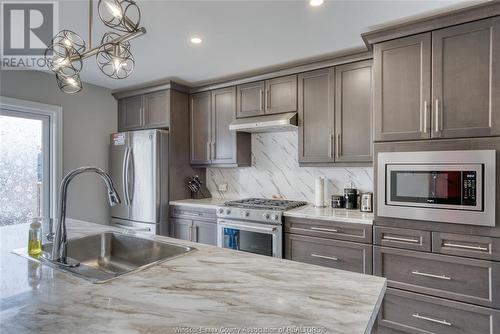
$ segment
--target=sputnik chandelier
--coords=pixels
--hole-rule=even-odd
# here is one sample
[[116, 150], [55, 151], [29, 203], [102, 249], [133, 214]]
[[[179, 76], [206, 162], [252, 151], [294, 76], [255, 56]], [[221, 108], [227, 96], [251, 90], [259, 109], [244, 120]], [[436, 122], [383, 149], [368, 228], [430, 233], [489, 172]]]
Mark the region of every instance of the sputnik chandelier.
[[130, 40], [146, 33], [145, 27], [139, 27], [141, 16], [140, 10], [133, 0], [98, 0], [98, 13], [101, 20], [106, 26], [116, 30], [104, 34], [98, 46], [92, 47], [93, 9], [93, 0], [89, 0], [89, 35], [88, 44], [75, 32], [68, 30], [63, 30], [56, 34], [51, 43], [45, 51], [45, 57], [47, 65], [55, 74], [57, 83], [61, 91], [71, 94], [81, 91], [83, 87], [80, 77], [80, 73], [83, 67], [83, 60], [95, 55], [98, 68], [106, 75], [114, 79], [124, 79], [132, 73], [136, 62], [130, 50]]

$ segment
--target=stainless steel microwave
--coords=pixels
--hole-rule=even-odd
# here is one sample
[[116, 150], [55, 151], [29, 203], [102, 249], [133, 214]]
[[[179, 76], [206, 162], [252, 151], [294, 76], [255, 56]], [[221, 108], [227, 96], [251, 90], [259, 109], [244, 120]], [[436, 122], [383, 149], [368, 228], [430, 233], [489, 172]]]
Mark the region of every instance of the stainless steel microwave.
[[461, 151], [392, 152], [384, 152], [378, 153], [377, 164], [377, 216], [448, 223], [464, 224], [486, 226], [495, 226], [495, 212], [496, 150], [467, 150]]

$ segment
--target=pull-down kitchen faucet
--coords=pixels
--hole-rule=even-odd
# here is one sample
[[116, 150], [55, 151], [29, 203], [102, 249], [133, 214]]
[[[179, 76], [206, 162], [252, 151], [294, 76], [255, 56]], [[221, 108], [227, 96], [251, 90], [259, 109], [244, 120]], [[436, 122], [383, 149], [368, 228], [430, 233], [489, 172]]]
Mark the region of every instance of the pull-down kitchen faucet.
[[111, 177], [101, 169], [96, 167], [81, 167], [71, 171], [65, 176], [60, 185], [59, 196], [58, 221], [56, 221], [56, 228], [51, 257], [51, 261], [64, 266], [74, 267], [80, 265], [77, 261], [66, 256], [67, 252], [67, 235], [65, 219], [66, 217], [66, 209], [67, 191], [69, 184], [73, 178], [77, 175], [88, 172], [96, 173], [102, 178], [106, 185], [108, 190], [108, 197], [110, 205], [113, 206], [122, 203], [113, 184]]

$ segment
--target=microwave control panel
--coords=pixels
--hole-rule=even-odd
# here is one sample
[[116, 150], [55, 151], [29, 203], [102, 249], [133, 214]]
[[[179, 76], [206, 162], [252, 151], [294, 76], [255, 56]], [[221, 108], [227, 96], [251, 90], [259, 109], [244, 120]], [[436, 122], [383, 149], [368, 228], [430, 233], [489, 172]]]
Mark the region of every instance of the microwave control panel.
[[462, 180], [463, 184], [462, 191], [462, 205], [469, 206], [476, 206], [476, 180], [477, 176], [476, 171], [462, 171]]

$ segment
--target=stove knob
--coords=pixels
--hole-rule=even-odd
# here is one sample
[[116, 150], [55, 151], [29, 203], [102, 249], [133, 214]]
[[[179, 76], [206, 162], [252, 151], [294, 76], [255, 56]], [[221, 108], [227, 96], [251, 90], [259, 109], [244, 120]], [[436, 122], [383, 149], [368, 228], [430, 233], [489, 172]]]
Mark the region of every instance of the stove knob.
[[231, 210], [230, 209], [226, 209], [226, 213], [228, 216], [231, 212]]
[[224, 210], [223, 208], [219, 208], [218, 211], [219, 214], [223, 214]]
[[242, 211], [241, 214], [243, 217], [249, 217], [250, 213], [247, 211]]
[[273, 217], [273, 219], [277, 221], [279, 218], [279, 217], [276, 213]]
[[264, 213], [263, 216], [263, 218], [267, 220], [268, 219], [270, 218], [270, 214], [268, 213]]

